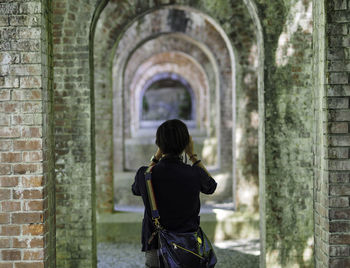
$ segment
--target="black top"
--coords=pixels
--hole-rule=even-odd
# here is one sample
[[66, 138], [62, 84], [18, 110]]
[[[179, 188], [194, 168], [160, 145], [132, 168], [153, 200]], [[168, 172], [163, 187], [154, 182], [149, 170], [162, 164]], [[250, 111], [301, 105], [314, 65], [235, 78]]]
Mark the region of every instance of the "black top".
[[[214, 179], [209, 176], [203, 169], [197, 166], [193, 167], [183, 163], [178, 156], [165, 156], [152, 168], [152, 184], [154, 189], [154, 193], [160, 216], [160, 223], [166, 229], [181, 232], [197, 231], [200, 221], [199, 219], [200, 205], [199, 193], [211, 194], [215, 191], [217, 184]], [[144, 174], [147, 168], [145, 165], [136, 172], [135, 181], [132, 186], [132, 191], [134, 195], [142, 196], [143, 201], [145, 206], [144, 217], [142, 225], [142, 251], [158, 248], [158, 243], [157, 238], [153, 239], [152, 243], [148, 245], [148, 241], [155, 228], [152, 221], [150, 205], [148, 200]]]

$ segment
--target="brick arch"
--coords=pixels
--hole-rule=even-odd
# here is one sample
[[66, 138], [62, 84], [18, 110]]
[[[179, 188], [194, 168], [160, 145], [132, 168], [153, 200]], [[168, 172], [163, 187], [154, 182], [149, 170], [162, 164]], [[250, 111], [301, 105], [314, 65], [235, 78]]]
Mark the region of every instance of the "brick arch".
[[[207, 28], [208, 32], [204, 30], [199, 33], [193, 28], [189, 28], [189, 33], [193, 34], [196, 38], [200, 40], [206, 36], [214, 42], [205, 43], [215, 55], [216, 58], [220, 58], [219, 64], [220, 84], [220, 90], [221, 101], [226, 100], [220, 106], [220, 114], [229, 119], [222, 121], [218, 135], [222, 135], [223, 139], [219, 138], [229, 146], [222, 147], [220, 151], [219, 157], [225, 160], [223, 167], [230, 170], [232, 167], [231, 161], [232, 157], [232, 145], [233, 134], [232, 127], [235, 121], [232, 117], [235, 113], [232, 113], [232, 96], [235, 92], [232, 88], [233, 77], [232, 68], [233, 66], [230, 58], [233, 57], [233, 52], [229, 50], [227, 46], [228, 38], [224, 39], [220, 36], [224, 33], [217, 30], [214, 22], [197, 12], [193, 14], [186, 10], [188, 16], [196, 17], [195, 21], [200, 21], [201, 25], [212, 25]], [[160, 15], [169, 11], [165, 9], [153, 11], [156, 13], [147, 13], [143, 18], [143, 24], [131, 27], [124, 31], [123, 38], [118, 39], [118, 48], [124, 47], [123, 54], [117, 49], [114, 56], [116, 60], [113, 64], [113, 70], [118, 66], [117, 70], [122, 67], [128, 54], [125, 50], [130, 51], [129, 53], [138, 47], [138, 42], [147, 37], [150, 31], [156, 33], [167, 33], [169, 25], [156, 24], [159, 29], [154, 29], [144, 28], [145, 20], [156, 20], [163, 17]], [[103, 94], [110, 99], [112, 97], [106, 88], [109, 88], [108, 84], [111, 79], [101, 78], [109, 72], [105, 67], [95, 72], [96, 76], [95, 88], [104, 88]], [[122, 128], [120, 127], [114, 140], [117, 145], [123, 144], [121, 137], [125, 136], [129, 136], [127, 124]], [[120, 94], [115, 95], [114, 100], [116, 108], [120, 105], [121, 99], [128, 100], [128, 91], [123, 91], [123, 98], [119, 98]], [[122, 81], [119, 79], [114, 87], [118, 88], [122, 88]], [[120, 120], [122, 117], [114, 115], [114, 119], [119, 121], [118, 125], [124, 125]], [[224, 49], [228, 49], [227, 54], [232, 56], [224, 56], [220, 53]], [[130, 121], [130, 117], [126, 114], [124, 121], [126, 123]], [[101, 150], [105, 156], [107, 159], [106, 150]], [[117, 134], [124, 129], [127, 132]], [[114, 159], [115, 163], [119, 163], [118, 159]], [[226, 187], [227, 191], [230, 191], [231, 187]], [[113, 71], [113, 77], [118, 77]], [[105, 115], [106, 113], [101, 111], [99, 107], [101, 114]], [[112, 146], [105, 144], [108, 148], [112, 148]], [[181, 10], [184, 7], [175, 7]], [[101, 57], [98, 62], [103, 62]], [[104, 121], [98, 120], [99, 124]], [[99, 32], [104, 32], [101, 28]], [[106, 134], [104, 130], [102, 134]], [[128, 32], [133, 33], [128, 35]], [[97, 128], [102, 130], [103, 128]]]
[[191, 128], [193, 128], [197, 125], [195, 124], [196, 120], [196, 107], [197, 107], [195, 94], [189, 82], [183, 77], [176, 73], [170, 72], [157, 72], [154, 76], [150, 77], [143, 85], [139, 94], [135, 102], [139, 102], [138, 120], [139, 122], [139, 131], [143, 129], [148, 129], [152, 128], [153, 129], [159, 126], [162, 121], [160, 120], [151, 120], [151, 122], [146, 122], [149, 121], [142, 118], [143, 112], [142, 102], [148, 91], [153, 85], [165, 80], [169, 80], [174, 82], [179, 85], [184, 89], [185, 89], [187, 93], [191, 98], [190, 102], [191, 108], [190, 113], [190, 117], [184, 120], [187, 125]]
[[[149, 58], [153, 57], [161, 53], [165, 53], [168, 51], [174, 51], [189, 55], [198, 63], [197, 66], [202, 69], [209, 83], [209, 92], [208, 99], [212, 102], [208, 105], [212, 108], [210, 112], [209, 126], [206, 127], [210, 136], [216, 138], [219, 131], [218, 118], [220, 112], [215, 100], [219, 98], [220, 78], [218, 74], [218, 69], [217, 62], [214, 56], [205, 45], [182, 33], [165, 33], [167, 34], [158, 35], [141, 42], [141, 44], [137, 45], [137, 49], [131, 52], [125, 63], [125, 67], [120, 66], [120, 64], [113, 66], [113, 77], [122, 77], [125, 79], [113, 79], [113, 87], [114, 95], [120, 95], [119, 91], [123, 89], [124, 94], [129, 95], [130, 90], [129, 90], [133, 77], [139, 66]], [[124, 116], [120, 108], [122, 105], [121, 100], [115, 99], [114, 103], [119, 101], [119, 105], [114, 105], [114, 118], [117, 120]], [[128, 98], [124, 99], [125, 113], [127, 113], [127, 121], [131, 119], [130, 109], [126, 108], [130, 106]], [[120, 153], [114, 165], [115, 171], [120, 168]], [[114, 149], [114, 153], [122, 149], [121, 143], [116, 143]], [[118, 129], [115, 128], [115, 135], [120, 137], [123, 135]], [[117, 125], [116, 120], [113, 125]], [[125, 126], [125, 128], [130, 128], [129, 126]], [[130, 129], [126, 131], [130, 133]]]
[[140, 108], [139, 97], [142, 93], [142, 91], [147, 81], [156, 75], [163, 72], [175, 73], [184, 78], [190, 85], [194, 92], [195, 104], [196, 102], [197, 125], [204, 130], [208, 125], [209, 110], [208, 101], [209, 89], [208, 80], [204, 71], [198, 63], [191, 56], [175, 51], [171, 51], [169, 52], [161, 53], [153, 56], [142, 63], [136, 71], [130, 86], [130, 106], [135, 117], [131, 119], [131, 124], [136, 132], [139, 127], [138, 116]]

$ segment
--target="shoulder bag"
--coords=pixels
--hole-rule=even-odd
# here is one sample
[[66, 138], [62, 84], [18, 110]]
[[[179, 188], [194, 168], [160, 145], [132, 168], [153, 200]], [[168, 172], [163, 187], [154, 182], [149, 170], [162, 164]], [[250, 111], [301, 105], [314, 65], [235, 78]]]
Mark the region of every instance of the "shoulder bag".
[[158, 236], [159, 249], [158, 250], [158, 255], [161, 268], [213, 268], [217, 261], [215, 253], [209, 240], [200, 227], [194, 232], [185, 232], [183, 233], [167, 230], [160, 225], [160, 216], [158, 210], [151, 180], [152, 176], [152, 167], [149, 167], [145, 173], [145, 179], [148, 196], [152, 214], [152, 220], [155, 226], [156, 230], [152, 235], [149, 241], [149, 244], [155, 236]]

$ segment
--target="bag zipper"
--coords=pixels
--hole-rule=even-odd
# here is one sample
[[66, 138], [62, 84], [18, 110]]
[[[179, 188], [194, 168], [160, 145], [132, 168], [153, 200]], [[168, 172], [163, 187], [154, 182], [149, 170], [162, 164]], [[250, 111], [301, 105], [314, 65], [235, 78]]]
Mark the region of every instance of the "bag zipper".
[[198, 257], [202, 259], [204, 259], [203, 257], [196, 253], [181, 246], [173, 242], [172, 241], [172, 245], [174, 246], [174, 250], [175, 249], [179, 248], [193, 254]]

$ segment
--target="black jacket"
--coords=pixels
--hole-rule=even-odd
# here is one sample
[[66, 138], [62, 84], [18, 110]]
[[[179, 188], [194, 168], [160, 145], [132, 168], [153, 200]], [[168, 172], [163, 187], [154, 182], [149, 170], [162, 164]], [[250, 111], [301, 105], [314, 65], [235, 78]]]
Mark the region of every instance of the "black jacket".
[[[168, 156], [162, 158], [157, 165], [152, 168], [152, 181], [154, 193], [160, 216], [160, 223], [166, 229], [181, 232], [197, 231], [200, 221], [199, 219], [200, 205], [199, 193], [211, 194], [215, 191], [217, 184], [214, 179], [209, 176], [203, 169], [197, 166], [193, 167], [183, 163], [179, 157], [175, 156]], [[147, 191], [145, 182], [144, 173], [148, 167], [143, 166], [136, 172], [135, 181], [132, 186], [132, 191], [134, 195], [141, 196], [145, 206], [144, 217], [142, 225], [142, 252], [151, 249], [155, 249], [159, 246], [157, 239], [153, 239], [152, 243], [148, 244], [149, 239], [154, 230], [153, 223], [151, 217], [151, 211], [147, 195]]]

